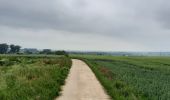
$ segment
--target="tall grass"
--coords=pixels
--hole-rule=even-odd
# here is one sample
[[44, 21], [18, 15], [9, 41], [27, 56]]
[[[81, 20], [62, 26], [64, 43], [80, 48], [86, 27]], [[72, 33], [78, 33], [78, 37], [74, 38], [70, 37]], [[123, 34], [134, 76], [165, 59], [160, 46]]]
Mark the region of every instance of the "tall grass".
[[71, 65], [71, 61], [69, 58], [63, 57], [27, 57], [8, 56], [6, 57], [0, 57], [1, 64], [0, 67], [0, 100], [51, 100], [55, 98], [55, 97], [59, 95], [61, 85], [63, 85], [68, 73]]

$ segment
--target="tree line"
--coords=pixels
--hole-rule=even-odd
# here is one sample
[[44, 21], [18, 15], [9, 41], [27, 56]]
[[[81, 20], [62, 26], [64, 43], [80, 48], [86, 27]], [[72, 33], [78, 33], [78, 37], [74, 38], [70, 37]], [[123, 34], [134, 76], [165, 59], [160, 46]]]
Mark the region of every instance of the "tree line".
[[0, 54], [13, 53], [19, 53], [21, 46], [12, 44], [11, 45], [5, 44], [7, 43], [4, 43], [0, 44]]
[[53, 51], [50, 49], [43, 49], [43, 50], [38, 53], [41, 54], [50, 54], [59, 55], [63, 55], [68, 56], [68, 53], [67, 52], [63, 50], [59, 51]]
[[[21, 46], [12, 44], [10, 45], [6, 44], [8, 43], [3, 43], [1, 44], [0, 45], [0, 54], [8, 54], [6, 53], [11, 54], [32, 54], [31, 50], [29, 50], [29, 49], [24, 52], [20, 52]], [[45, 54], [49, 55], [47, 54], [59, 55], [63, 55], [68, 56], [68, 53], [67, 52], [63, 50], [59, 51], [53, 51], [50, 49], [44, 49], [41, 51], [37, 51], [39, 52], [35, 54]]]

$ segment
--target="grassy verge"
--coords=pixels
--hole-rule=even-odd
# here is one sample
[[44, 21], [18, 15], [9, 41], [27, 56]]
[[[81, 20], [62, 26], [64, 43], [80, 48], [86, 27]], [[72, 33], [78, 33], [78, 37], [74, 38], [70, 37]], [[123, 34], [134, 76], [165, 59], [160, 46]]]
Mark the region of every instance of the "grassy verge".
[[61, 85], [63, 85], [68, 73], [71, 65], [71, 61], [70, 58], [62, 57], [53, 57], [29, 56], [1, 56], [0, 59], [0, 100], [52, 100], [57, 96], [59, 95]]
[[74, 58], [82, 59], [83, 60], [88, 64], [104, 87], [109, 95], [114, 99], [112, 100], [168, 100], [170, 97], [170, 58], [166, 57], [114, 57], [108, 56], [110, 57], [98, 56], [87, 56], [85, 55], [81, 57], [80, 54], [78, 57], [74, 56]]
[[112, 73], [110, 70], [105, 67], [102, 67], [100, 66], [96, 63], [88, 59], [81, 59], [87, 63], [95, 74], [98, 79], [104, 87], [105, 88], [107, 93], [110, 95], [113, 100], [136, 100], [136, 96], [134, 94], [132, 89], [126, 84], [117, 77], [116, 74]]

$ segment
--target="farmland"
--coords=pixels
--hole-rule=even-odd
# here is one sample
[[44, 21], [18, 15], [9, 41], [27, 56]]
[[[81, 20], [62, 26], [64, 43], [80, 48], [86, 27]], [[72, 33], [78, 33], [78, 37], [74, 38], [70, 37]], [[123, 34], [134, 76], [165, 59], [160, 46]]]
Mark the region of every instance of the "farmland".
[[70, 58], [61, 56], [19, 56], [13, 55], [5, 56], [1, 55], [0, 58], [0, 100], [51, 100], [58, 96], [61, 89], [61, 84], [62, 86], [71, 66], [71, 62]]
[[168, 100], [170, 97], [170, 58], [168, 57], [133, 57], [113, 56], [106, 56], [86, 55], [72, 55], [73, 58], [76, 58], [84, 60], [91, 68], [96, 75], [99, 80], [106, 90], [109, 95], [115, 100]]
[[[109, 56], [103, 55], [105, 56], [89, 55], [71, 55], [70, 54], [71, 58], [75, 58], [80, 59], [86, 62], [95, 74], [98, 79], [113, 100], [168, 100], [170, 97], [170, 57], [147, 57], [143, 56], [139, 57], [135, 56], [128, 57], [124, 56]], [[58, 97], [61, 90], [61, 86], [65, 84], [64, 83], [67, 76], [72, 63], [70, 57], [51, 55], [1, 55], [0, 58], [0, 100], [53, 100], [57, 95]]]

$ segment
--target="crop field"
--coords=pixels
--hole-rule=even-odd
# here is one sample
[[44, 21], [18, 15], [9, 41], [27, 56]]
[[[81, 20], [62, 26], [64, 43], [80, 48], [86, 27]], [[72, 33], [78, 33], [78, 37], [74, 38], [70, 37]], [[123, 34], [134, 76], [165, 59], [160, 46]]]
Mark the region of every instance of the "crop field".
[[84, 60], [91, 68], [96, 75], [97, 77], [104, 87], [109, 95], [115, 100], [169, 100], [170, 98], [170, 57], [136, 57], [106, 56], [86, 55], [72, 55], [73, 58], [76, 58]]
[[59, 95], [61, 85], [63, 85], [68, 73], [71, 65], [71, 61], [70, 58], [60, 56], [62, 57], [48, 56], [50, 57], [44, 56], [2, 56], [1, 54], [0, 59], [0, 100], [52, 100], [57, 96]]

